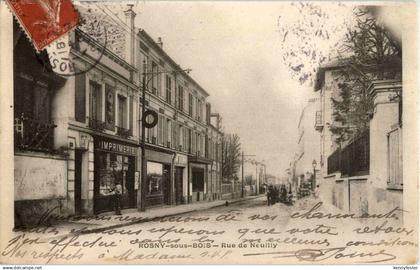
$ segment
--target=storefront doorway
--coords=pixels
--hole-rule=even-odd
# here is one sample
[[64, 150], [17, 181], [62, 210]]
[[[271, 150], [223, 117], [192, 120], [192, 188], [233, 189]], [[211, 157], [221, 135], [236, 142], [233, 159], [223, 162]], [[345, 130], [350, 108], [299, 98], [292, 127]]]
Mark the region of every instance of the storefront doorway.
[[183, 203], [183, 168], [181, 167], [175, 167], [175, 202], [177, 205]]
[[103, 139], [98, 139], [95, 145], [95, 163], [94, 196], [94, 213], [99, 213], [109, 211], [114, 211], [114, 202], [115, 198], [114, 194], [115, 186], [117, 182], [121, 183], [122, 187], [121, 208], [123, 209], [136, 207], [136, 197], [137, 193], [134, 186], [135, 164], [135, 156], [131, 155], [136, 153], [135, 148], [127, 145], [120, 144]]
[[196, 197], [196, 201], [200, 201], [201, 200], [200, 195], [203, 196], [204, 190], [204, 169], [198, 168], [192, 168], [192, 190]]
[[147, 180], [146, 201], [148, 206], [152, 206], [166, 204], [170, 204], [170, 183], [171, 167], [169, 164], [165, 164], [151, 161], [147, 161]]
[[81, 197], [82, 189], [82, 159], [83, 151], [79, 149], [75, 149], [75, 170], [74, 191], [74, 196], [75, 210], [75, 214], [78, 215], [82, 214], [82, 195]]

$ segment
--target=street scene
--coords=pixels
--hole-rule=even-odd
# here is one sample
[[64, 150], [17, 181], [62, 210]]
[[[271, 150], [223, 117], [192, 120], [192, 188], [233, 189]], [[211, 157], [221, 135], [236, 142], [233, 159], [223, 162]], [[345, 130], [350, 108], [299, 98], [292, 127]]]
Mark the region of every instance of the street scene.
[[[73, 264], [91, 263], [110, 264], [190, 263], [227, 264], [416, 263], [418, 230], [417, 139], [417, 124], [416, 68], [409, 59], [416, 59], [415, 50], [405, 44], [417, 42], [409, 36], [416, 32], [412, 19], [416, 6], [408, 3], [391, 6], [366, 6], [353, 3], [277, 2], [151, 2], [31, 1], [19, 3], [7, 0], [1, 3], [1, 52], [8, 52], [2, 61], [12, 67], [9, 72], [2, 71], [2, 86], [8, 91], [1, 102], [12, 111], [3, 118], [11, 128], [2, 134], [3, 173], [14, 176], [4, 186], [1, 199], [3, 212], [0, 260], [8, 263]], [[39, 17], [29, 16], [28, 10], [38, 10]]]

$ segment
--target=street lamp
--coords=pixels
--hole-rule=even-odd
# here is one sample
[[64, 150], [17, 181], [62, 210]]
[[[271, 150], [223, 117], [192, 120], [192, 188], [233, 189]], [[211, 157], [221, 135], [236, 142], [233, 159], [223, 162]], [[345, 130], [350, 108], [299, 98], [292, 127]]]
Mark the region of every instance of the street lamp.
[[315, 159], [314, 159], [312, 163], [313, 169], [313, 177], [312, 190], [316, 189], [315, 188], [316, 180], [316, 169], [317, 163]]

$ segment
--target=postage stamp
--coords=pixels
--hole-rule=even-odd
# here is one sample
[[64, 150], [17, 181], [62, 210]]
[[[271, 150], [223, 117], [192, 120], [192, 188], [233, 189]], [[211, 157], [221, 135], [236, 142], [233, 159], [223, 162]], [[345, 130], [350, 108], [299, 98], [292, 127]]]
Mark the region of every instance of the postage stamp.
[[71, 0], [6, 0], [20, 24], [25, 30], [27, 34], [31, 39], [36, 49], [40, 51], [52, 42], [65, 34], [76, 26], [78, 22], [78, 15], [71, 2]]

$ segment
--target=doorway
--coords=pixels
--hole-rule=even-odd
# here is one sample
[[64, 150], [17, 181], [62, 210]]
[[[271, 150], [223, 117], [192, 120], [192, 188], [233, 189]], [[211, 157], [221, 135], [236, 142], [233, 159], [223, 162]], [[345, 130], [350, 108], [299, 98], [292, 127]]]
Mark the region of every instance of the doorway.
[[75, 210], [75, 214], [78, 215], [82, 214], [82, 203], [81, 192], [82, 182], [82, 160], [83, 150], [77, 149], [75, 151], [75, 170], [74, 191], [74, 200], [75, 206], [74, 204]]
[[183, 168], [181, 167], [175, 167], [175, 201], [176, 205], [184, 203], [183, 202], [183, 195], [182, 197], [183, 191]]

